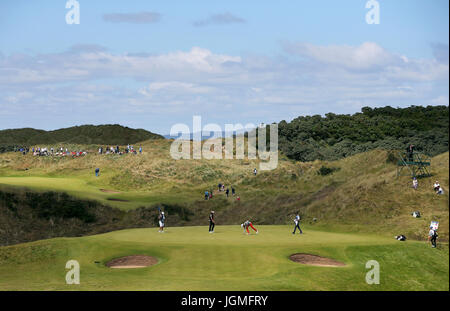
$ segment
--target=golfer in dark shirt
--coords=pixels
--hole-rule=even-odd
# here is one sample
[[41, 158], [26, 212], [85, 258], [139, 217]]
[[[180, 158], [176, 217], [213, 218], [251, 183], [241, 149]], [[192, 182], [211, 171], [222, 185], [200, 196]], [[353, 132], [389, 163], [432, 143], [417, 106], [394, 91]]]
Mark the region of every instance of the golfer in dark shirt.
[[209, 216], [209, 233], [214, 233], [215, 222], [214, 217], [214, 211], [211, 211], [210, 215]]

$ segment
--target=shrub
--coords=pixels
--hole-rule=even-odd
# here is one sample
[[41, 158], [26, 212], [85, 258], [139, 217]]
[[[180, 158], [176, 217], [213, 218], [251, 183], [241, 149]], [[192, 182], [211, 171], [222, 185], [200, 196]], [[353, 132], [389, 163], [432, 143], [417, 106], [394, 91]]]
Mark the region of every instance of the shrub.
[[332, 168], [324, 166], [321, 166], [321, 167], [318, 171], [317, 173], [322, 176], [325, 176], [331, 174], [335, 171], [339, 169], [335, 168]]

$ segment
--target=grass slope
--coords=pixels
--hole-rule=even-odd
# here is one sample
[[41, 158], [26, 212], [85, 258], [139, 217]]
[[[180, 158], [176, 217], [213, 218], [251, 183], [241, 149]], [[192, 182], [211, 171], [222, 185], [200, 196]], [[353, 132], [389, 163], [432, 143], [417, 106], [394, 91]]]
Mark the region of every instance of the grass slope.
[[[432, 249], [424, 243], [413, 241], [399, 242], [386, 235], [336, 233], [319, 231], [306, 226], [304, 235], [291, 235], [292, 226], [257, 226], [260, 235], [243, 235], [240, 226], [219, 226], [214, 234], [208, 234], [206, 226], [168, 228], [166, 233], [161, 234], [155, 229], [134, 229], [78, 238], [59, 238], [0, 248], [0, 290], [293, 290], [449, 290], [449, 254], [447, 245], [442, 245], [437, 249]], [[120, 270], [107, 268], [103, 265], [110, 259], [133, 254], [155, 255], [160, 261], [157, 265], [141, 269]], [[298, 251], [330, 257], [345, 262], [347, 267], [314, 267], [291, 262], [287, 256]], [[65, 285], [65, 263], [72, 259], [78, 260], [81, 267], [80, 285]], [[366, 285], [365, 278], [367, 271], [364, 264], [369, 260], [377, 260], [380, 264], [380, 285]]]
[[[411, 180], [407, 177], [396, 178], [396, 166], [387, 161], [387, 152], [380, 150], [371, 151], [335, 161], [293, 162], [281, 157], [277, 169], [260, 173], [255, 177], [252, 173], [253, 168], [258, 166], [258, 162], [253, 160], [173, 160], [169, 154], [170, 142], [163, 140], [143, 141], [144, 155], [99, 155], [94, 151], [83, 158], [62, 158], [23, 156], [17, 153], [0, 154], [0, 184], [9, 186], [28, 187], [34, 190], [46, 190], [65, 191], [80, 198], [93, 199], [112, 206], [127, 210], [158, 203], [179, 204], [191, 210], [196, 215], [189, 224], [200, 224], [213, 208], [224, 223], [235, 224], [248, 217], [260, 224], [290, 224], [293, 214], [299, 210], [305, 222], [312, 223], [313, 217], [318, 219], [317, 226], [339, 230], [342, 226], [344, 231], [365, 232], [379, 232], [393, 234], [405, 234], [408, 238], [425, 239], [430, 220], [438, 220], [441, 224], [440, 234], [441, 240], [448, 240], [448, 221], [449, 157], [448, 152], [432, 158], [431, 170], [433, 177], [419, 180], [419, 190], [411, 189]], [[204, 190], [215, 189], [218, 182], [223, 182], [228, 186], [233, 185], [241, 199], [240, 203], [220, 192], [212, 201], [203, 201]], [[438, 197], [432, 190], [432, 184], [438, 179], [447, 193]], [[322, 165], [338, 169], [334, 173], [322, 177], [316, 173]], [[410, 214], [417, 209], [424, 215], [419, 219], [412, 218]], [[93, 171], [97, 167], [101, 168], [101, 176], [96, 178]], [[113, 190], [120, 193], [103, 192], [99, 189]], [[112, 201], [107, 199], [119, 199], [127, 201]]]

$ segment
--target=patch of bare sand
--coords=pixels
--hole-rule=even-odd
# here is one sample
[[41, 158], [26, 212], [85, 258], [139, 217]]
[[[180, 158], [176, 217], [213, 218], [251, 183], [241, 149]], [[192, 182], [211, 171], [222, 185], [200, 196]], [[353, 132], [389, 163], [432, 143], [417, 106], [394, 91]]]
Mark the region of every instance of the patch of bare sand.
[[130, 255], [132, 256], [127, 256], [114, 259], [105, 264], [107, 265], [105, 266], [112, 268], [142, 268], [150, 266], [155, 264], [159, 261], [154, 257], [145, 255]]
[[331, 267], [340, 267], [345, 266], [345, 263], [343, 263], [333, 259], [310, 254], [296, 253], [298, 254], [294, 254], [289, 257], [291, 261], [297, 262], [308, 265], [318, 266]]

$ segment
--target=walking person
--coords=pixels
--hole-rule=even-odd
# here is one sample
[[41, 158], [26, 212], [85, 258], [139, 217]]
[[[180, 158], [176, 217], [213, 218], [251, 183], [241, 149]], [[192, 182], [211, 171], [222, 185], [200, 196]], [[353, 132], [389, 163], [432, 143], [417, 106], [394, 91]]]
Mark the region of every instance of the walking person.
[[299, 233], [302, 234], [302, 231], [300, 227], [300, 215], [299, 217], [298, 212], [294, 219], [295, 226], [294, 228], [294, 232], [293, 230], [292, 234], [295, 234], [297, 228], [299, 229]]
[[254, 168], [253, 172], [256, 177], [257, 174], [257, 170], [258, 169]]
[[209, 233], [214, 233], [215, 221], [214, 217], [215, 213], [216, 212], [212, 211], [211, 212], [209, 216]]
[[101, 169], [97, 168], [96, 167], [95, 172], [96, 177], [100, 176], [99, 175], [100, 170]]
[[205, 195], [205, 200], [208, 200], [209, 196], [209, 193], [207, 189], [205, 192], [205, 193], [204, 197]]
[[432, 248], [436, 248], [436, 240], [438, 236], [437, 231], [437, 229], [434, 229], [431, 225], [430, 228], [428, 239], [431, 243], [432, 244]]
[[229, 188], [226, 189], [226, 195], [228, 199], [229, 196]]
[[244, 235], [246, 230], [247, 234], [248, 235], [250, 234], [249, 229], [250, 226], [256, 233], [257, 235], [258, 233], [258, 231], [249, 220], [247, 220], [242, 224], [241, 225], [241, 226], [244, 230]]
[[231, 189], [232, 191], [232, 196], [236, 195], [235, 194], [235, 189], [232, 185]]
[[165, 215], [163, 211], [161, 211], [159, 217], [159, 230], [158, 232], [162, 233], [164, 232], [165, 222]]

